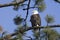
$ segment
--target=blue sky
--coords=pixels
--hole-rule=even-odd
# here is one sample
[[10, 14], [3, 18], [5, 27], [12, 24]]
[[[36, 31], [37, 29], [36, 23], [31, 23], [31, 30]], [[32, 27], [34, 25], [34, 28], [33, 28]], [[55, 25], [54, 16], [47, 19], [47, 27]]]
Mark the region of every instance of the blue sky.
[[[3, 28], [4, 30], [9, 32], [10, 33], [14, 32], [14, 30], [18, 27], [14, 24], [13, 20], [15, 16], [16, 17], [17, 14], [21, 15], [24, 19], [25, 17], [26, 13], [27, 12], [22, 10], [22, 9], [17, 10], [19, 11], [14, 11], [12, 6], [8, 7], [0, 8], [0, 24]], [[51, 24], [60, 24], [60, 20], [59, 22], [60, 18], [60, 4], [55, 2], [52, 0], [45, 0], [46, 6], [46, 8], [43, 12], [39, 13], [41, 17], [43, 27], [44, 26], [46, 26], [46, 21], [44, 19], [47, 14], [51, 15], [55, 18], [55, 22]], [[31, 11], [35, 9], [31, 9], [30, 10], [27, 21], [28, 25], [31, 26], [31, 24], [29, 20], [30, 20], [30, 17], [32, 13], [33, 12]], [[1, 2], [0, 0], [0, 4], [8, 3], [14, 0], [2, 0]], [[59, 33], [60, 28], [55, 28]], [[32, 5], [33, 1], [31, 4], [32, 7], [33, 3]]]

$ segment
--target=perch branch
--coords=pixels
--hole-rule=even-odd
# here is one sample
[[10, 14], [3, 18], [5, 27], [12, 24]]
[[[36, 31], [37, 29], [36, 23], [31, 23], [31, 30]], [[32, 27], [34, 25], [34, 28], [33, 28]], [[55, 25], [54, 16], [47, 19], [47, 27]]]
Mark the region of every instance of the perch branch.
[[[37, 27], [27, 27], [27, 28], [22, 30], [22, 32], [25, 31], [31, 30], [34, 29], [39, 29], [37, 28], [41, 29], [46, 28], [50, 27], [48, 28], [53, 28], [60, 27], [60, 25], [49, 25], [48, 27], [43, 26]], [[17, 35], [19, 33], [14, 33], [12, 34], [10, 35], [12, 36]], [[19, 31], [21, 34], [21, 30], [20, 29]]]

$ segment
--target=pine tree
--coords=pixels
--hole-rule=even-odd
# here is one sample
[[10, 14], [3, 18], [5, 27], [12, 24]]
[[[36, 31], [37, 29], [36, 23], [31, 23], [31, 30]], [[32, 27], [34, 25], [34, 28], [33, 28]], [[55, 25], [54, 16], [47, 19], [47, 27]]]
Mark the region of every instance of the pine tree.
[[[45, 18], [47, 25], [45, 26], [35, 27], [31, 27], [27, 26], [27, 21], [26, 21], [29, 14], [29, 9], [38, 8], [36, 9], [40, 12], [43, 12], [45, 10], [46, 6], [45, 2], [44, 1], [44, 0], [24, 0], [16, 2], [18, 1], [16, 0], [15, 0], [10, 3], [4, 4], [0, 4], [0, 8], [4, 7], [13, 6], [13, 10], [18, 11], [20, 9], [18, 8], [23, 8], [23, 11], [27, 11], [26, 16], [27, 17], [23, 18], [20, 16], [15, 17], [14, 19], [14, 23], [17, 25], [19, 25], [15, 31], [15, 32], [11, 34], [8, 34], [4, 31], [3, 33], [2, 31], [2, 27], [0, 27], [0, 30], [2, 33], [2, 36], [0, 36], [0, 40], [25, 40], [25, 39], [24, 38], [25, 37], [29, 38], [30, 39], [26, 39], [27, 40], [38, 40], [36, 39], [38, 38], [40, 38], [40, 40], [44, 40], [42, 39], [49, 40], [59, 40], [60, 38], [60, 34], [54, 30], [50, 28], [60, 27], [60, 25], [48, 25], [51, 24], [54, 22], [55, 19], [51, 16], [49, 15], [48, 14]], [[34, 29], [38, 29], [39, 28], [40, 29], [40, 33], [34, 33], [33, 36], [34, 37], [32, 37], [28, 36], [27, 37], [26, 31], [28, 31]], [[35, 2], [34, 3], [33, 7], [30, 6], [31, 2], [31, 1]], [[59, 1], [53, 0], [55, 1], [59, 3]], [[24, 8], [24, 6], [27, 6], [27, 8]], [[28, 4], [25, 4], [26, 1]], [[36, 38], [33, 38], [36, 37], [38, 37]], [[35, 31], [31, 31], [33, 32]], [[25, 24], [22, 24], [23, 23]], [[42, 30], [41, 31], [41, 29], [42, 29]], [[40, 35], [37, 35], [38, 34]]]

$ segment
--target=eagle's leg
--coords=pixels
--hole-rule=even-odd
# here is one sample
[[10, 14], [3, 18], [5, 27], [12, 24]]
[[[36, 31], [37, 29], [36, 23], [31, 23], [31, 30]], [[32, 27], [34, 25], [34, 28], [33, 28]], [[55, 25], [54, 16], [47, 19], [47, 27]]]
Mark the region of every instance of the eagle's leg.
[[[33, 29], [34, 33], [36, 40], [40, 40], [40, 27], [39, 29], [34, 29], [34, 31]], [[33, 27], [39, 27], [39, 25], [35, 26]]]

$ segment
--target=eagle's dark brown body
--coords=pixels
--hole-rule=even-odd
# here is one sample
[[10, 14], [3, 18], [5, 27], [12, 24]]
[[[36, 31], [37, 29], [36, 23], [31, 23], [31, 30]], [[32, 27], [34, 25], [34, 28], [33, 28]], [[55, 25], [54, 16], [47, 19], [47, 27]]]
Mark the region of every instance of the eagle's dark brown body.
[[[37, 27], [41, 26], [41, 19], [39, 15], [37, 10], [33, 10], [30, 20], [32, 25], [32, 27]], [[33, 29], [34, 34], [37, 40], [41, 40], [39, 39], [40, 33], [40, 29]], [[36, 34], [38, 35], [35, 35]]]
[[31, 14], [31, 19], [30, 19], [32, 26], [33, 27], [38, 25], [39, 27], [41, 24], [41, 20], [39, 14], [33, 14], [32, 16]]

